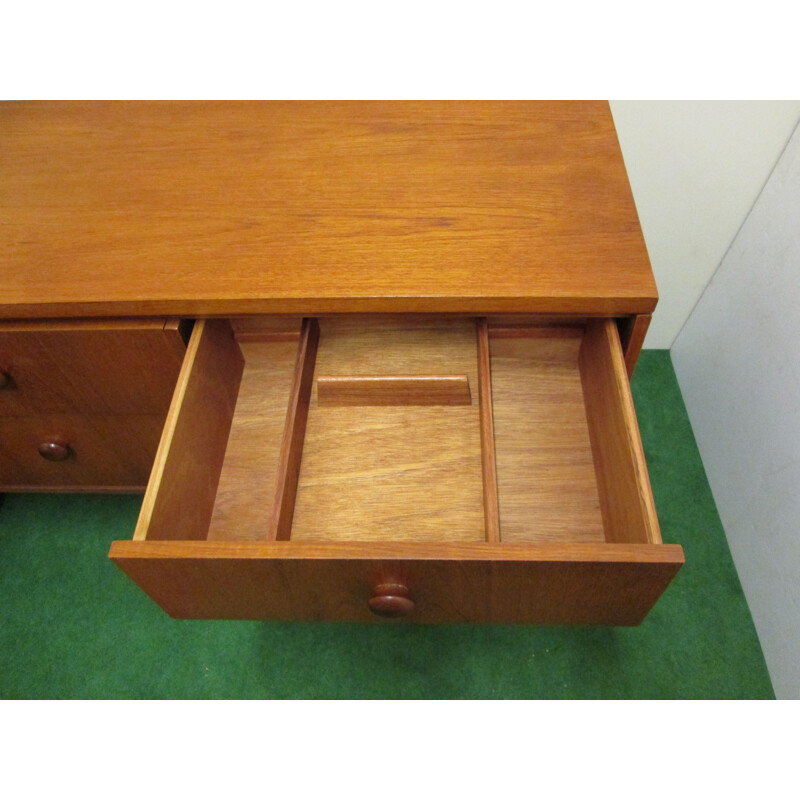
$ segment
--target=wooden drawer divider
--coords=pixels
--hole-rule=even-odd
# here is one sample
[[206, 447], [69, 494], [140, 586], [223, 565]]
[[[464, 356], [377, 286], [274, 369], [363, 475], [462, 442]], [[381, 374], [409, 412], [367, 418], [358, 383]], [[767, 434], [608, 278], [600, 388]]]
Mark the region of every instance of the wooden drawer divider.
[[477, 323], [478, 367], [479, 383], [480, 422], [483, 493], [486, 541], [492, 543], [500, 543], [500, 527], [493, 418], [489, 340], [489, 328], [486, 318], [480, 318]]
[[302, 325], [292, 388], [289, 401], [282, 444], [279, 457], [278, 480], [270, 525], [269, 540], [290, 540], [306, 426], [308, 417], [319, 336], [319, 326], [316, 319], [305, 318]]

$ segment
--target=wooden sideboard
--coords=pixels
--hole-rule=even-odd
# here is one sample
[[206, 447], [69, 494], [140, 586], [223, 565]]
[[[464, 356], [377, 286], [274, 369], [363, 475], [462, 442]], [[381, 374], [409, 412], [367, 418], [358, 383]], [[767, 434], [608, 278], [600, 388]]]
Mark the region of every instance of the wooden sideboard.
[[600, 102], [36, 102], [0, 104], [0, 201], [4, 247], [0, 256], [0, 487], [4, 490], [146, 490], [134, 538], [112, 544], [110, 558], [168, 613], [180, 618], [405, 620], [627, 625], [640, 623], [684, 561], [681, 546], [662, 543], [628, 381], [658, 297], [608, 105]]

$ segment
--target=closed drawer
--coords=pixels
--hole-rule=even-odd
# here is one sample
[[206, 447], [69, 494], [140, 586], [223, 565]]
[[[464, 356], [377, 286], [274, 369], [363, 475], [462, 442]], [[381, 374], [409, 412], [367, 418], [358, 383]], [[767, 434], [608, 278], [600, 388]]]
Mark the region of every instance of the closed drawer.
[[171, 615], [184, 618], [372, 620], [387, 616], [418, 622], [462, 621], [632, 625], [640, 623], [684, 561], [680, 546], [662, 545], [616, 327], [609, 319], [554, 326], [522, 321], [417, 317], [380, 318], [344, 317], [303, 320], [301, 329], [270, 326], [260, 336], [251, 329], [238, 342], [226, 320], [207, 321], [196, 324], [173, 399], [133, 541], [113, 543], [110, 557]]
[[123, 414], [166, 414], [185, 352], [185, 346], [177, 320], [157, 320], [0, 323], [0, 417], [27, 417], [40, 414], [77, 414], [100, 415]]
[[0, 417], [0, 491], [89, 490], [142, 491], [146, 485], [163, 428], [164, 417], [160, 415], [96, 416], [89, 417], [60, 414], [44, 414], [34, 417]]

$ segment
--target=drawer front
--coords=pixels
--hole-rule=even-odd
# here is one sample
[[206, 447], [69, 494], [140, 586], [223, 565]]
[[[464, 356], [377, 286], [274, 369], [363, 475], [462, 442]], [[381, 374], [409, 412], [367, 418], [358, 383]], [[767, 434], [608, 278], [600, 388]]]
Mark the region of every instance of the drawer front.
[[163, 417], [151, 415], [123, 416], [84, 416], [50, 414], [33, 417], [0, 417], [0, 491], [62, 489], [141, 489], [146, 485], [163, 426]]
[[8, 323], [0, 325], [0, 416], [30, 416], [40, 414], [166, 414], [185, 352], [185, 346], [177, 323], [160, 320], [136, 322]]
[[110, 555], [117, 565], [172, 617], [198, 619], [299, 619], [377, 621], [386, 615], [418, 623], [451, 622], [624, 625], [639, 625], [684, 561], [680, 546], [618, 545], [607, 546], [577, 545], [559, 550], [551, 547], [483, 544], [474, 545], [424, 546], [403, 543], [355, 546], [351, 544], [307, 545], [282, 543], [162, 542], [114, 542]]

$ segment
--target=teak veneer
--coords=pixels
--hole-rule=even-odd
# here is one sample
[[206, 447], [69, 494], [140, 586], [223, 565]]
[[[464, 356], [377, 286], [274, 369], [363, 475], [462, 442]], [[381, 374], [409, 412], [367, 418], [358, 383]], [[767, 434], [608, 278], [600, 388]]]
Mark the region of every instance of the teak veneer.
[[212, 102], [4, 103], [0, 111], [0, 183], [5, 229], [1, 315], [15, 317], [165, 314], [234, 315], [262, 313], [399, 312], [626, 314], [652, 313], [657, 292], [607, 102], [424, 102]]
[[[262, 618], [280, 606], [277, 616], [371, 618], [371, 611], [409, 614], [421, 621], [452, 619], [630, 624], [646, 613], [682, 562], [681, 548], [662, 544], [635, 422], [616, 325], [610, 320], [591, 320], [579, 326], [498, 328], [498, 337], [485, 319], [419, 319], [403, 322], [355, 318], [306, 319], [295, 342], [269, 336], [237, 345], [233, 331], [221, 320], [199, 322], [195, 327], [133, 543], [114, 543], [110, 556], [169, 611], [182, 616]], [[480, 390], [477, 404], [407, 406], [402, 396], [394, 403], [338, 406], [320, 402], [318, 376], [339, 364], [347, 373], [384, 338], [392, 347], [374, 350], [390, 376], [402, 365], [446, 362], [472, 376]], [[286, 575], [293, 575], [297, 606], [289, 608], [262, 585], [259, 575], [286, 588]], [[187, 572], [176, 563], [175, 549], [150, 546], [166, 540], [184, 544], [196, 539], [209, 548], [183, 551], [194, 566]], [[470, 584], [493, 584], [491, 604], [466, 598]], [[370, 585], [402, 587], [403, 592], [368, 603]], [[538, 580], [527, 586], [515, 576], [521, 560]], [[631, 605], [632, 574], [640, 570], [644, 578]], [[554, 589], [571, 596], [544, 610]], [[206, 430], [204, 439], [184, 440], [182, 431]], [[195, 498], [191, 515], [182, 513], [188, 496]], [[309, 613], [318, 592], [331, 594]], [[437, 575], [435, 588], [422, 581], [429, 574]], [[230, 431], [227, 450], [207, 442], [222, 442]], [[186, 469], [187, 461], [202, 473], [197, 478]], [[356, 599], [366, 595], [363, 608], [355, 612]], [[277, 386], [285, 393], [283, 403], [275, 400]]]
[[4, 236], [0, 269], [0, 490], [146, 490], [133, 540], [111, 545], [114, 562], [171, 615], [188, 618], [405, 620], [630, 625], [641, 621], [684, 561], [680, 546], [662, 543], [628, 381], [642, 345], [657, 293], [608, 105], [600, 102], [45, 102], [0, 104], [0, 196]]

